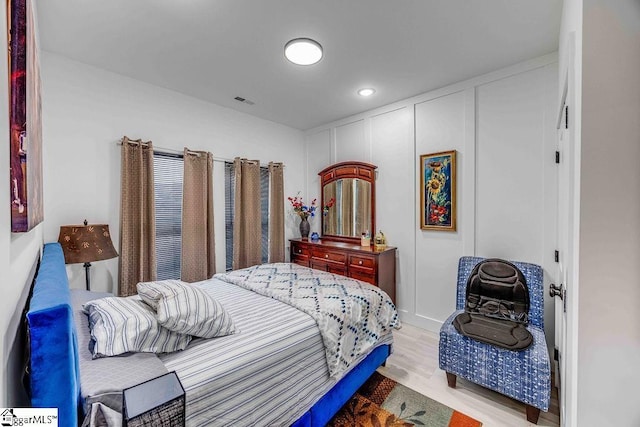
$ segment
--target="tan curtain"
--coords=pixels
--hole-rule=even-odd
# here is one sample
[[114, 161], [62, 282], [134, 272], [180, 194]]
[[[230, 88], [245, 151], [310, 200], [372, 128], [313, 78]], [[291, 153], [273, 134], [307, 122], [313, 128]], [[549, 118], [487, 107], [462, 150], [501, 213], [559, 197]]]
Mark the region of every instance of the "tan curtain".
[[123, 137], [121, 153], [121, 195], [120, 218], [119, 296], [126, 296], [136, 294], [136, 284], [141, 281], [156, 280], [155, 224], [154, 176], [153, 171], [153, 148], [151, 142], [144, 142]]
[[332, 199], [336, 200], [336, 207], [330, 208], [326, 216], [323, 220], [324, 227], [323, 234], [328, 235], [337, 235], [338, 220], [337, 207], [342, 205], [335, 199], [337, 198], [336, 191], [337, 185], [337, 181], [333, 181], [333, 182], [329, 184], [324, 186], [323, 193], [323, 198], [325, 205]]
[[184, 148], [184, 168], [182, 214], [181, 279], [186, 282], [195, 282], [210, 278], [215, 272], [215, 248], [213, 202], [213, 154], [203, 151], [192, 151]]
[[356, 181], [356, 205], [357, 203], [356, 212], [356, 222], [355, 235], [359, 236], [366, 231], [373, 232], [370, 228], [371, 209], [371, 201], [369, 196], [371, 192], [369, 182], [358, 179]]
[[354, 236], [354, 225], [353, 221], [354, 207], [354, 193], [353, 189], [354, 183], [354, 179], [343, 179], [341, 189], [341, 220], [342, 222], [340, 230], [340, 234], [347, 236]]
[[235, 158], [234, 163], [234, 174], [235, 180], [234, 201], [233, 236], [233, 269], [240, 269], [262, 263], [261, 248], [261, 214], [260, 191], [260, 170], [259, 161]]
[[284, 192], [283, 169], [282, 163], [269, 162], [269, 226], [268, 230], [269, 234], [269, 251], [268, 256], [269, 262], [285, 262], [285, 256], [284, 219]]

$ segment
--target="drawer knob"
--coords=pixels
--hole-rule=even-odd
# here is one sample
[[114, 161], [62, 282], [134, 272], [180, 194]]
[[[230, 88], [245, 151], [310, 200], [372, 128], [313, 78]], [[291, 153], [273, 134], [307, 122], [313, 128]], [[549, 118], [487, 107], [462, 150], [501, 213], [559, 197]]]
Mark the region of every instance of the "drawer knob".
[[325, 254], [325, 258], [328, 258], [330, 256], [327, 254]]
[[363, 265], [361, 264], [363, 263], [361, 259], [358, 263], [359, 265]]
[[302, 252], [301, 249], [298, 249], [298, 253], [301, 253]]

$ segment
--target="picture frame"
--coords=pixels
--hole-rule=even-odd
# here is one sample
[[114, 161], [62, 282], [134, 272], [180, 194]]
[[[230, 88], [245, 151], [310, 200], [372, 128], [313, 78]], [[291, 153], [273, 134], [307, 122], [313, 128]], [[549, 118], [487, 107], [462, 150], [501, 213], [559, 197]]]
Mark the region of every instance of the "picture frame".
[[457, 185], [456, 176], [456, 151], [452, 150], [420, 155], [420, 174], [419, 178], [421, 222], [420, 226], [422, 230], [457, 231], [456, 216], [456, 189]]
[[40, 79], [37, 32], [32, 0], [8, 0], [7, 5], [9, 40], [9, 95], [10, 151], [10, 184], [11, 232], [28, 232], [44, 220], [43, 205], [42, 176], [42, 140]]

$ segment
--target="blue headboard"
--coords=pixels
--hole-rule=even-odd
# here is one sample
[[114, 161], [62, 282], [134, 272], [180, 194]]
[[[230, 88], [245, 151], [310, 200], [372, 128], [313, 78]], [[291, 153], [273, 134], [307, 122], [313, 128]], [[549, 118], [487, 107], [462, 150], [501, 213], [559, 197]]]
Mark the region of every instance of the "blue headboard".
[[30, 374], [31, 403], [32, 407], [57, 407], [59, 411], [59, 426], [77, 426], [80, 391], [77, 342], [70, 293], [62, 249], [58, 243], [44, 244], [43, 253], [26, 316], [28, 325], [30, 360], [29, 364]]

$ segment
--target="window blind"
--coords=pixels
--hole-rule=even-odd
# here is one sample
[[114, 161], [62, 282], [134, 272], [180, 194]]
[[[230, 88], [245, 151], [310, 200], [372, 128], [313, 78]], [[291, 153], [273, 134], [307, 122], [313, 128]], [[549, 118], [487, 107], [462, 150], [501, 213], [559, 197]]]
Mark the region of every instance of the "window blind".
[[156, 220], [156, 241], [157, 275], [158, 280], [171, 279], [180, 279], [181, 271], [181, 230], [183, 175], [184, 165], [182, 156], [163, 153], [154, 152], [154, 180]]
[[269, 244], [268, 240], [269, 234], [268, 235], [269, 212], [269, 174], [268, 167], [261, 167], [260, 170], [261, 203], [261, 226], [262, 234], [261, 239], [262, 263], [268, 263], [268, 250]]
[[225, 162], [225, 236], [226, 258], [226, 270], [228, 271], [232, 270], [233, 252], [233, 216], [235, 199], [234, 194], [235, 180], [233, 163]]

